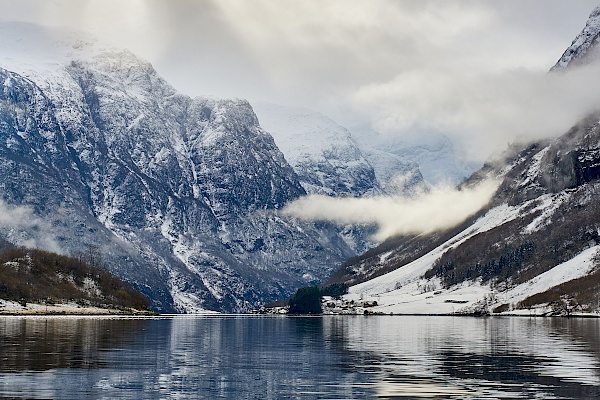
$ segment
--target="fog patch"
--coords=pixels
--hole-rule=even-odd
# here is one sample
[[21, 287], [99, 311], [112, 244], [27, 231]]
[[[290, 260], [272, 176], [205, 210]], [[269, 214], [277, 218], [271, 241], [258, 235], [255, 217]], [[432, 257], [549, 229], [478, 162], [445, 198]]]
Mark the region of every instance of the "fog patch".
[[0, 200], [0, 225], [1, 235], [10, 242], [18, 246], [22, 246], [30, 248], [37, 248], [61, 254], [65, 253], [55, 238], [51, 224], [35, 214], [32, 207], [26, 205], [14, 206]]
[[301, 198], [290, 203], [284, 208], [283, 213], [300, 219], [311, 221], [329, 221], [340, 225], [355, 224], [376, 224], [379, 228], [373, 239], [377, 241], [382, 241], [391, 236], [402, 234], [416, 234], [427, 233], [450, 228], [459, 224], [482, 208], [488, 203], [499, 186], [499, 182], [494, 180], [488, 180], [475, 187], [459, 189], [449, 186], [439, 186], [411, 197], [336, 198], [322, 195], [312, 195]]

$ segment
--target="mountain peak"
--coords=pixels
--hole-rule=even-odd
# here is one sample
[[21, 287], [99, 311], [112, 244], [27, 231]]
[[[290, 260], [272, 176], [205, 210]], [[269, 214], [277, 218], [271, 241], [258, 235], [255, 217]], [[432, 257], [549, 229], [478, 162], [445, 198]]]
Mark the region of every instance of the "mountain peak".
[[591, 13], [584, 28], [577, 36], [550, 71], [557, 71], [564, 70], [571, 66], [578, 66], [587, 64], [600, 58], [600, 53], [598, 47], [600, 40], [600, 6], [597, 6]]

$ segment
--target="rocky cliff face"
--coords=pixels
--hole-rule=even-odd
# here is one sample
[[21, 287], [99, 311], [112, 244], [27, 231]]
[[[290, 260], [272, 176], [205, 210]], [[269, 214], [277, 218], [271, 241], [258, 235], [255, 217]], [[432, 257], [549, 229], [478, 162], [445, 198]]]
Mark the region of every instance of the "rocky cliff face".
[[44, 224], [21, 224], [4, 232], [8, 239], [19, 244], [48, 235], [64, 254], [81, 252], [92, 246], [100, 249], [108, 268], [151, 297], [157, 310], [187, 312], [205, 310], [236, 311], [248, 310], [263, 302], [289, 295], [298, 287], [314, 283], [326, 276], [334, 265], [353, 253], [333, 226], [306, 224], [281, 217], [277, 211], [288, 201], [305, 194], [297, 176], [275, 144], [272, 137], [261, 128], [251, 107], [246, 101], [188, 97], [177, 92], [156, 73], [151, 65], [126, 51], [101, 48], [94, 43], [62, 39], [50, 43], [59, 50], [53, 59], [5, 59], [6, 69], [0, 70], [0, 171], [5, 178], [0, 183], [0, 195], [9, 210], [27, 205], [27, 214]]

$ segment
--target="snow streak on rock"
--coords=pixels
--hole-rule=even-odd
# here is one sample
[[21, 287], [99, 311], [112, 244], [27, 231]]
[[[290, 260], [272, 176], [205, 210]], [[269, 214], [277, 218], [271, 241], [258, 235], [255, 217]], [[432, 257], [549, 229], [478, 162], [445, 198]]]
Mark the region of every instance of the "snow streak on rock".
[[306, 194], [296, 174], [270, 136], [260, 126], [251, 106], [243, 99], [190, 98], [176, 91], [146, 62], [127, 51], [108, 48], [70, 32], [18, 24], [3, 29], [0, 80], [0, 170], [5, 178], [0, 183], [0, 196], [7, 205], [27, 206], [31, 213], [52, 227], [53, 240], [67, 253], [83, 252], [90, 247], [98, 248], [110, 269], [149, 296], [158, 311], [198, 312], [203, 310], [246, 311], [264, 302], [289, 296], [297, 287], [311, 285], [327, 276], [335, 265], [354, 254], [335, 227], [325, 224], [315, 225], [280, 216], [278, 211], [289, 201]]

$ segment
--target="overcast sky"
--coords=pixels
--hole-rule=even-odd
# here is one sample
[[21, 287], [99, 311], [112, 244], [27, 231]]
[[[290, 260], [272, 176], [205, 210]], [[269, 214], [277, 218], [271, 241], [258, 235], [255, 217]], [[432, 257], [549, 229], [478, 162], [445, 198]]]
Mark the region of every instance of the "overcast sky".
[[[311, 108], [329, 115], [346, 126], [367, 121], [380, 131], [393, 134], [432, 130], [448, 134], [460, 141], [473, 143], [474, 152], [485, 157], [509, 141], [536, 131], [532, 136], [554, 135], [580, 117], [570, 109], [597, 98], [587, 92], [584, 99], [563, 96], [564, 91], [576, 84], [548, 83], [543, 78], [584, 25], [597, 0], [442, 1], [412, 0], [213, 0], [0, 0], [3, 19], [39, 22], [49, 25], [69, 26], [88, 31], [115, 45], [128, 48], [151, 62], [162, 76], [185, 94], [243, 98]], [[565, 103], [548, 103], [548, 97], [565, 97]]]

